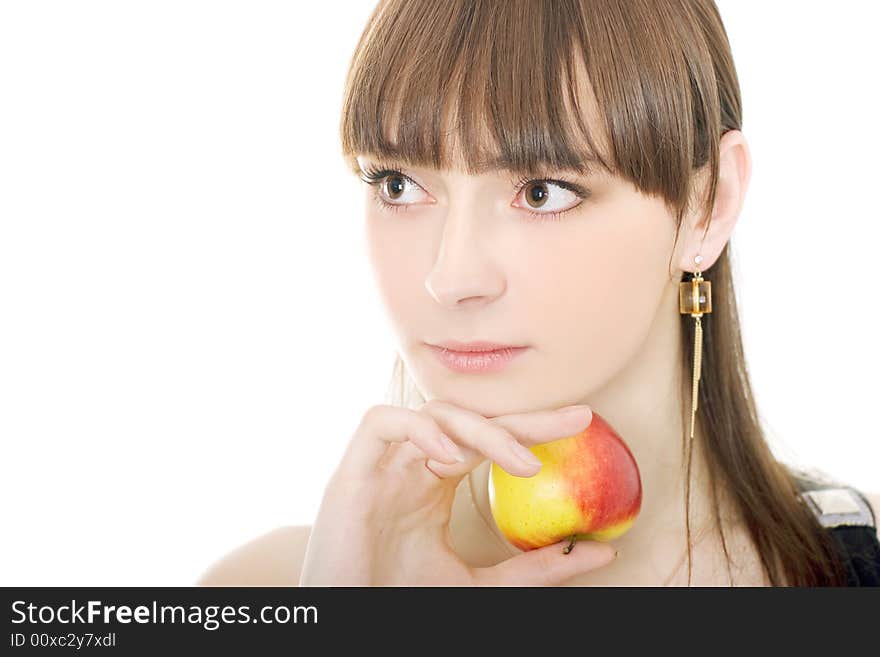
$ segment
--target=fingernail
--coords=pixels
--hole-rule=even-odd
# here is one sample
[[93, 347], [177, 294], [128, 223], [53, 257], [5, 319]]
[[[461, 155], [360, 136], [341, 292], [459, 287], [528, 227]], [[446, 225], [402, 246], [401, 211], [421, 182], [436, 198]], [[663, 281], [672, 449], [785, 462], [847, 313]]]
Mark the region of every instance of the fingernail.
[[465, 456], [457, 445], [448, 437], [444, 434], [441, 433], [440, 440], [448, 454], [460, 462], [465, 462]]
[[540, 460], [526, 447], [514, 440], [511, 444], [511, 449], [518, 457], [526, 463], [533, 466], [541, 466], [542, 464]]

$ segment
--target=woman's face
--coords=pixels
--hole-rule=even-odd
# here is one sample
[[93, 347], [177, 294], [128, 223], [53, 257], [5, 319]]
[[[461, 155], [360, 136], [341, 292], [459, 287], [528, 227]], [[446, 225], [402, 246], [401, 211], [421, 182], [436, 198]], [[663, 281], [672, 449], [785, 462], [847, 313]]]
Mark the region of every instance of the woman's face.
[[[680, 272], [669, 266], [675, 237], [675, 221], [661, 199], [645, 196], [627, 182], [600, 171], [581, 177], [565, 172], [552, 172], [551, 178], [522, 183], [504, 171], [471, 176], [461, 171], [406, 167], [360, 155], [360, 169], [392, 169], [403, 173], [386, 175], [375, 186], [365, 185], [368, 250], [378, 289], [399, 342], [400, 355], [425, 399], [442, 399], [490, 416], [584, 403], [618, 374], [639, 351], [660, 311], [677, 315], [677, 288]], [[484, 341], [529, 347], [498, 372], [460, 372], [447, 367], [430, 345], [450, 340], [461, 342]], [[585, 198], [552, 180], [561, 178], [583, 189]], [[554, 219], [546, 213], [563, 212]]]

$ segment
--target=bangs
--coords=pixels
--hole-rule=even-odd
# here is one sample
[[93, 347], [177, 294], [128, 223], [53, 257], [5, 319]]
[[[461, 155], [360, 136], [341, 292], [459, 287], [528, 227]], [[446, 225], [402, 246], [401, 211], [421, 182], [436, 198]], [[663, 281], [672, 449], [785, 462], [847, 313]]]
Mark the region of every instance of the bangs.
[[543, 2], [381, 2], [368, 23], [357, 50], [347, 84], [340, 129], [343, 154], [351, 171], [359, 173], [358, 154], [410, 165], [442, 169], [460, 168], [473, 175], [499, 170], [528, 173], [546, 169], [571, 171], [585, 175], [597, 169], [613, 170], [612, 163], [598, 144], [607, 143], [588, 79], [571, 23], [578, 4], [563, 0], [553, 3], [549, 12]]
[[418, 167], [464, 170], [472, 175], [502, 169], [518, 173], [543, 173], [559, 169], [585, 174], [601, 169], [633, 184], [642, 193], [662, 197], [680, 219], [689, 203], [696, 170], [708, 164], [709, 182], [702, 208], [707, 214], [714, 200], [718, 166], [718, 141], [725, 130], [739, 129], [741, 112], [736, 75], [721, 19], [711, 0], [511, 0], [500, 2], [469, 0], [379, 0], [354, 52], [344, 91], [340, 127], [342, 153], [352, 172], [359, 173], [358, 154]]

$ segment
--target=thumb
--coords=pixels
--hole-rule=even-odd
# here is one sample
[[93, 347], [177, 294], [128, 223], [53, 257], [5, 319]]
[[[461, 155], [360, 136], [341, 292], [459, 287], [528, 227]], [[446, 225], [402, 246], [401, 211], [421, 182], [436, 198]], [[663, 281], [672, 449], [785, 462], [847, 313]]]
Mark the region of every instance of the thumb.
[[474, 569], [478, 585], [499, 586], [559, 586], [567, 580], [579, 574], [599, 568], [615, 561], [617, 550], [610, 544], [593, 540], [577, 540], [570, 552], [566, 554], [564, 550], [571, 542], [567, 538], [560, 542], [531, 550], [506, 560], [494, 566]]

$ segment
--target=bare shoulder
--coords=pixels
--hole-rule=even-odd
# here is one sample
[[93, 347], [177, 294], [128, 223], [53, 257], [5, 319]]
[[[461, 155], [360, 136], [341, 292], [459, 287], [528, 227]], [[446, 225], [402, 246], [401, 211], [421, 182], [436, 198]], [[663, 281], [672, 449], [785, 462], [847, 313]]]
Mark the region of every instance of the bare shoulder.
[[203, 586], [298, 586], [301, 569], [312, 526], [283, 526], [261, 535], [237, 547], [214, 563], [198, 578], [196, 585]]

